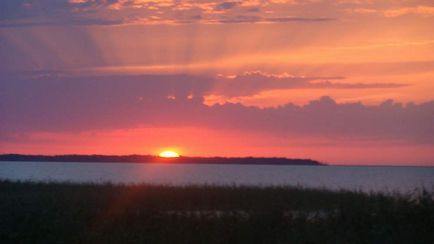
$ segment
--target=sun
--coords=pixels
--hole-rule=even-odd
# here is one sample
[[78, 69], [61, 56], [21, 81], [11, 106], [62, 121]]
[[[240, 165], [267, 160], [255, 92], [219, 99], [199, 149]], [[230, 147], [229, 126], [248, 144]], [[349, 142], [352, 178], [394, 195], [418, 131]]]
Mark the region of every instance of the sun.
[[175, 158], [179, 157], [179, 154], [177, 152], [171, 151], [164, 151], [160, 153], [159, 156], [165, 158]]

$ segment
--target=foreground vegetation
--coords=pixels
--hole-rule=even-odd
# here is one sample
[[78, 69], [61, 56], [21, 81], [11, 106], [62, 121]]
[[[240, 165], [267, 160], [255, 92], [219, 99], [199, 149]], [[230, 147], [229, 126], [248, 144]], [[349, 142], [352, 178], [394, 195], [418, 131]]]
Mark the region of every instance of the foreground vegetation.
[[368, 194], [357, 192], [317, 190], [298, 187], [240, 187], [194, 186], [176, 187], [172, 186], [92, 184], [37, 183], [0, 181], [0, 243], [210, 243], [417, 243], [434, 243], [434, 213], [433, 194], [426, 191], [417, 192], [413, 196], [374, 194]]

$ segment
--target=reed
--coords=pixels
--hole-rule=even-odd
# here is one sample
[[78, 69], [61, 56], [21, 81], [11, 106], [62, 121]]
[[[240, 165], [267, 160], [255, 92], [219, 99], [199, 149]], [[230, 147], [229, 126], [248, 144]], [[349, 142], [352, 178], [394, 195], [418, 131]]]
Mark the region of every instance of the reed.
[[434, 243], [434, 214], [433, 193], [423, 189], [417, 190], [412, 194], [386, 193], [369, 193], [305, 188], [298, 186], [282, 186], [270, 187], [194, 185], [186, 186], [91, 184], [56, 183], [52, 182], [41, 183], [0, 181], [0, 243], [211, 243]]

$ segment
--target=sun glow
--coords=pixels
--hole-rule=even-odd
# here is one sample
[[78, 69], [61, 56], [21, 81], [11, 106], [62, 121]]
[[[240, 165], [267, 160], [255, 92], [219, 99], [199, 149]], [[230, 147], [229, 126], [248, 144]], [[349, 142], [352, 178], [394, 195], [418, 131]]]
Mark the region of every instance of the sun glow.
[[179, 154], [177, 152], [171, 151], [164, 151], [159, 154], [160, 157], [169, 158], [174, 158], [179, 157]]

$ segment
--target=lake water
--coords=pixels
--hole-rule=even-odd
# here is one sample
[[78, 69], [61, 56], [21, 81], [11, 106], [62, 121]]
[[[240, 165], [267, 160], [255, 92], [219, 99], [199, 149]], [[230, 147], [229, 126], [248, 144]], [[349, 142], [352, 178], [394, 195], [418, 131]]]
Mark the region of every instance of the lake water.
[[196, 184], [235, 185], [257, 185], [261, 186], [278, 185], [300, 185], [308, 187], [321, 187], [331, 189], [339, 189], [389, 192], [394, 191], [407, 192], [423, 187], [430, 191], [434, 189], [434, 167], [399, 167], [377, 166], [373, 167], [367, 166], [291, 166], [269, 165], [228, 165], [206, 164], [161, 164], [151, 163], [147, 164], [129, 163], [67, 163], [45, 162], [0, 162], [0, 179], [16, 180], [47, 181], [94, 182], [135, 183], [169, 184], [174, 185]]

